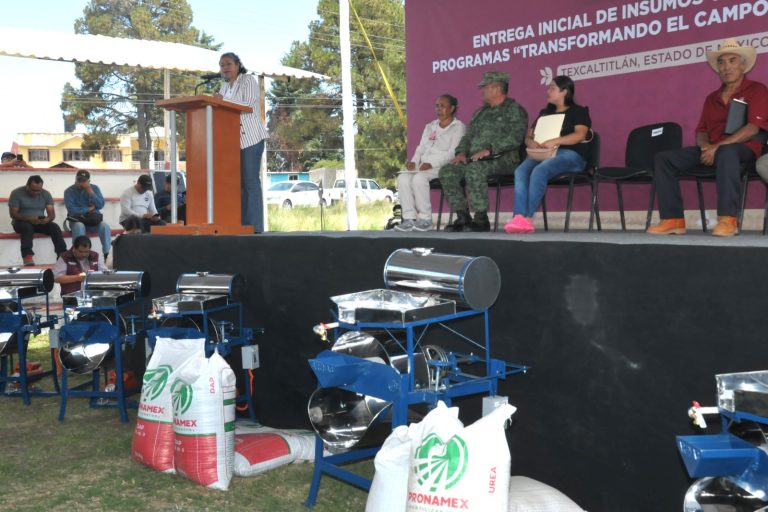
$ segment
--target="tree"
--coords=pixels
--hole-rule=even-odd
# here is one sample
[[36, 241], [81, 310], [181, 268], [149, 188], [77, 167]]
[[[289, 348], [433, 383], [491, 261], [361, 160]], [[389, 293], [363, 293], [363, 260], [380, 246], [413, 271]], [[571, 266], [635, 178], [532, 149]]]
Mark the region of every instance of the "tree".
[[[151, 145], [150, 128], [162, 124], [163, 111], [154, 106], [154, 102], [163, 97], [163, 71], [99, 64], [77, 63], [74, 71], [81, 84], [79, 89], [68, 83], [64, 87], [61, 107], [68, 123], [84, 124], [89, 132], [83, 143], [89, 149], [104, 149], [116, 143], [117, 134], [137, 131], [140, 154], [140, 166], [148, 169]], [[83, 17], [75, 21], [75, 33], [182, 43], [216, 49], [213, 38], [191, 26], [192, 11], [186, 0], [91, 0], [84, 10]], [[174, 74], [171, 79], [171, 91], [191, 91], [196, 78], [190, 74]]]
[[[299, 67], [329, 76], [329, 81], [302, 81], [272, 84], [268, 97], [272, 108], [269, 113], [270, 145], [275, 148], [270, 163], [273, 168], [292, 170], [309, 167], [320, 159], [342, 159], [339, 29], [338, 0], [318, 0], [318, 20], [311, 22], [309, 38], [306, 42], [296, 42], [281, 62], [285, 65]], [[361, 175], [373, 177], [384, 182], [391, 181], [406, 159], [405, 127], [397, 114], [382, 77], [354, 16], [350, 20], [353, 70], [352, 76], [356, 114], [356, 163]], [[402, 0], [352, 0], [385, 73], [402, 106], [405, 96], [404, 8]]]

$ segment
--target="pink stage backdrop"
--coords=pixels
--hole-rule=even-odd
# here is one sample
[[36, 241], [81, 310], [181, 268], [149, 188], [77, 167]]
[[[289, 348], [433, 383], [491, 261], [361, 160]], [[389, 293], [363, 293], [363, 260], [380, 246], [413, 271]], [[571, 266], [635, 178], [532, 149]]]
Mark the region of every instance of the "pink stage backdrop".
[[589, 107], [594, 127], [602, 136], [602, 165], [623, 165], [625, 138], [633, 127], [661, 121], [676, 121], [684, 127], [684, 144], [691, 144], [705, 95], [720, 86], [718, 77], [706, 62], [705, 51], [715, 49], [724, 38], [733, 37], [758, 49], [758, 60], [749, 77], [768, 84], [768, 18], [768, 1], [691, 0], [589, 1], [542, 0], [530, 1], [490, 0], [410, 0], [406, 2], [407, 85], [409, 156], [416, 147], [425, 123], [434, 118], [434, 99], [444, 92], [459, 98], [459, 118], [467, 122], [481, 102], [477, 85], [484, 71], [495, 70], [510, 72], [510, 95], [525, 107], [532, 121], [546, 102], [545, 87], [554, 75], [565, 74], [576, 80], [576, 101]]

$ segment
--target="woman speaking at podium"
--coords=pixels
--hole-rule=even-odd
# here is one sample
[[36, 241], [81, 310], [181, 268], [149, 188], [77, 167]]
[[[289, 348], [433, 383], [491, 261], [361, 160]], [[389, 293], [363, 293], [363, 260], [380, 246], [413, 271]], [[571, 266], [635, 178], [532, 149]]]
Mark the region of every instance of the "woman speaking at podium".
[[260, 167], [266, 139], [269, 135], [261, 122], [261, 103], [258, 84], [252, 75], [247, 75], [247, 70], [235, 53], [229, 52], [222, 55], [219, 62], [221, 76], [225, 82], [219, 92], [214, 94], [214, 97], [251, 107], [253, 112], [241, 112], [240, 117], [240, 159], [241, 181], [241, 225], [252, 225], [256, 234], [264, 231], [262, 191], [260, 177]]

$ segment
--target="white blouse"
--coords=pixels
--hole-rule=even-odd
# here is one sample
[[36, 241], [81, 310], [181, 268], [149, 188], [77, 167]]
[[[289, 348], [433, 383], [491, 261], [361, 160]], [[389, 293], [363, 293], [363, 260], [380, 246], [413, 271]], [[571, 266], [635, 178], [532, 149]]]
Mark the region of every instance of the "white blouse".
[[253, 75], [239, 74], [235, 80], [231, 82], [226, 82], [219, 91], [225, 100], [251, 107], [253, 112], [241, 112], [240, 117], [240, 148], [243, 149], [257, 144], [268, 137], [267, 131], [261, 122], [261, 104], [258, 85]]
[[417, 170], [422, 163], [430, 163], [433, 169], [438, 170], [455, 156], [455, 149], [466, 131], [465, 125], [455, 117], [452, 122], [445, 128], [440, 128], [438, 119], [434, 120], [426, 125], [421, 138], [420, 144], [416, 149], [413, 156], [410, 160], [416, 164]]

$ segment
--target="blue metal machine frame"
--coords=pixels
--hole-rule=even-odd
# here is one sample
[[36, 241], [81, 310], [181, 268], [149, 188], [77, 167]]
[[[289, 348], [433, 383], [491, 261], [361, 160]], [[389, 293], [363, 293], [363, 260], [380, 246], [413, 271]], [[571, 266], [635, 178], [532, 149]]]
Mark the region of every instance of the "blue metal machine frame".
[[736, 424], [747, 422], [768, 425], [768, 417], [761, 416], [737, 410], [733, 412], [718, 407], [721, 417], [722, 433], [713, 435], [677, 436], [677, 445], [690, 478], [724, 477], [764, 502], [768, 502], [768, 453], [763, 449], [729, 432], [730, 428]]
[[[6, 352], [0, 356], [0, 395], [9, 396], [18, 396], [14, 393], [6, 393], [8, 383], [19, 383], [19, 393], [25, 405], [30, 405], [32, 396], [54, 396], [60, 394], [60, 386], [57, 378], [55, 352], [52, 347], [50, 351], [51, 363], [51, 370], [38, 373], [32, 376], [28, 375], [27, 366], [27, 347], [23, 340], [27, 334], [39, 334], [43, 328], [54, 328], [58, 321], [58, 316], [50, 314], [50, 307], [48, 293], [38, 292], [23, 298], [12, 298], [0, 300], [4, 304], [15, 304], [14, 311], [0, 312], [0, 333], [15, 333], [19, 359], [19, 376], [12, 376], [12, 354]], [[29, 308], [32, 313], [32, 318], [30, 324], [23, 321], [29, 318], [22, 301], [27, 298], [45, 295], [45, 320], [39, 315], [35, 313], [35, 308]], [[55, 391], [29, 390], [29, 384], [48, 376], [52, 376]]]
[[[178, 339], [192, 337], [193, 332], [190, 328], [178, 327], [167, 327], [157, 326], [157, 321], [164, 319], [192, 317], [202, 317], [202, 331], [197, 331], [204, 336], [206, 357], [210, 357], [215, 350], [223, 357], [229, 355], [234, 347], [250, 345], [254, 336], [254, 329], [243, 327], [244, 317], [242, 303], [234, 302], [225, 305], [197, 311], [173, 313], [156, 313], [156, 327], [148, 331], [148, 341], [153, 351], [157, 337], [166, 337]], [[212, 318], [216, 315], [233, 309], [237, 311], [238, 323], [236, 330], [237, 336], [231, 335], [217, 343], [212, 341], [212, 336], [209, 329], [209, 325], [217, 322]], [[243, 373], [245, 381], [245, 396], [237, 395], [236, 404], [246, 404], [248, 409], [249, 417], [252, 421], [257, 422], [253, 400], [253, 393], [250, 375], [247, 370], [243, 369]], [[255, 329], [260, 334], [264, 329]]]
[[[87, 307], [75, 307], [76, 313], [112, 313], [113, 322], [71, 319], [65, 314], [65, 325], [61, 328], [59, 338], [61, 342], [82, 343], [88, 344], [99, 343], [108, 343], [112, 345], [115, 359], [115, 391], [100, 390], [100, 372], [107, 369], [100, 366], [92, 371], [91, 380], [70, 389], [68, 385], [68, 370], [62, 366], [62, 381], [59, 420], [63, 422], [66, 412], [68, 396], [90, 398], [89, 406], [93, 408], [118, 408], [121, 422], [128, 423], [127, 407], [137, 408], [137, 402], [128, 403], [125, 397], [141, 390], [141, 383], [136, 387], [126, 389], [123, 377], [123, 346], [135, 346], [140, 335], [146, 331], [148, 324], [144, 297], [138, 297], [130, 301], [113, 306]], [[130, 332], [121, 334], [119, 322], [122, 313], [133, 309], [140, 306], [141, 316], [127, 315], [123, 318], [131, 319]], [[135, 322], [140, 319], [141, 328], [137, 332]], [[105, 370], [104, 377], [106, 382], [107, 374]]]
[[[319, 381], [319, 387], [336, 387], [385, 400], [391, 401], [392, 428], [407, 424], [409, 406], [417, 404], [429, 404], [434, 406], [439, 399], [450, 405], [452, 398], [478, 394], [496, 395], [499, 381], [509, 375], [527, 372], [531, 368], [525, 365], [513, 364], [490, 358], [490, 339], [488, 309], [459, 311], [453, 314], [404, 323], [370, 323], [360, 322], [353, 324], [340, 322], [336, 334], [341, 330], [384, 330], [396, 341], [395, 331], [405, 331], [405, 345], [400, 347], [407, 353], [409, 368], [414, 368], [414, 351], [420, 347], [430, 327], [435, 326], [451, 332], [484, 353], [483, 357], [470, 354], [451, 354], [448, 365], [439, 365], [448, 372], [442, 379], [442, 387], [435, 389], [416, 389], [414, 372], [400, 374], [390, 366], [331, 351], [324, 351], [309, 362]], [[308, 497], [304, 505], [311, 508], [316, 502], [322, 475], [327, 474], [364, 490], [370, 490], [371, 481], [339, 466], [343, 464], [374, 457], [380, 446], [352, 450], [338, 454], [324, 455], [324, 445], [320, 436], [316, 436], [314, 472]], [[447, 323], [458, 319], [481, 316], [484, 323], [484, 343], [479, 343], [450, 327]], [[466, 374], [459, 369], [456, 356], [468, 363], [485, 363], [485, 375]]]

